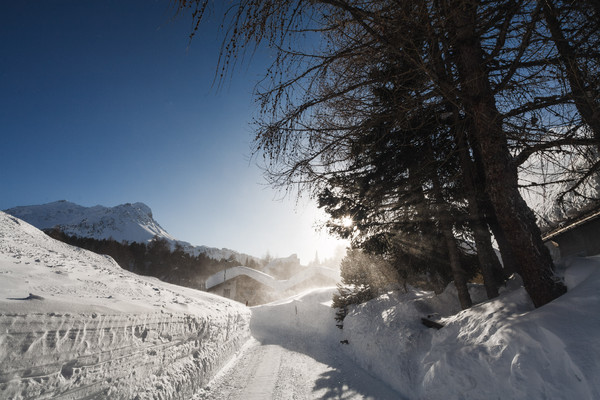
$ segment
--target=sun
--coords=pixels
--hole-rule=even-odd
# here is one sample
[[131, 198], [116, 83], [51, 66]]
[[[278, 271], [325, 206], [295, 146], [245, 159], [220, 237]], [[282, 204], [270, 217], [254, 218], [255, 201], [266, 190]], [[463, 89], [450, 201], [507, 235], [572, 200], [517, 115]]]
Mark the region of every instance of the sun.
[[349, 228], [353, 226], [354, 224], [354, 222], [351, 217], [347, 216], [341, 218], [341, 225], [346, 228]]

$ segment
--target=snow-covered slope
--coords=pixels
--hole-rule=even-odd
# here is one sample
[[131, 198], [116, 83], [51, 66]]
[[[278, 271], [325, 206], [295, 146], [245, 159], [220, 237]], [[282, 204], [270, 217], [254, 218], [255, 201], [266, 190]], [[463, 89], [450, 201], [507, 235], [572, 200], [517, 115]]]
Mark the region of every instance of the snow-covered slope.
[[109, 257], [99, 255], [55, 241], [24, 221], [0, 212], [0, 398], [22, 399], [67, 398], [73, 399], [86, 398], [137, 399], [152, 398], [188, 398], [214, 375], [219, 368], [248, 339], [250, 313], [244, 306], [210, 294], [168, 284], [152, 278], [141, 277], [123, 270]]
[[[462, 312], [454, 294], [448, 293], [437, 296], [430, 292], [412, 290], [405, 294], [391, 293], [351, 309], [344, 321], [343, 336], [349, 343], [343, 348], [355, 361], [400, 392], [405, 399], [449, 400], [504, 399], [540, 400], [545, 399], [565, 399], [593, 400], [600, 398], [600, 321], [597, 315], [600, 307], [600, 258], [574, 260], [564, 274], [569, 293], [540, 308], [534, 309], [526, 291], [516, 283], [496, 299], [482, 303]], [[419, 320], [432, 314], [446, 326], [439, 330], [426, 328]]]
[[22, 206], [9, 209], [5, 212], [25, 221], [39, 229], [48, 229], [56, 227], [69, 235], [101, 239], [107, 239], [111, 238], [117, 241], [146, 242], [157, 236], [171, 241], [175, 240], [153, 219], [151, 209], [143, 203], [129, 203], [112, 207], [106, 207], [98, 205], [93, 207], [84, 207], [64, 200], [41, 205]]
[[187, 252], [194, 256], [203, 253], [209, 257], [218, 260], [233, 257], [242, 263], [250, 259], [259, 260], [253, 257], [225, 248], [220, 249], [203, 246], [195, 246], [187, 242], [175, 239], [154, 220], [151, 209], [143, 203], [128, 203], [112, 207], [97, 206], [91, 207], [85, 207], [64, 200], [41, 205], [21, 206], [5, 210], [9, 214], [21, 219], [42, 230], [57, 227], [68, 235], [98, 239], [107, 239], [111, 238], [119, 242], [123, 241], [145, 243], [157, 236], [168, 241], [173, 248], [177, 243]]

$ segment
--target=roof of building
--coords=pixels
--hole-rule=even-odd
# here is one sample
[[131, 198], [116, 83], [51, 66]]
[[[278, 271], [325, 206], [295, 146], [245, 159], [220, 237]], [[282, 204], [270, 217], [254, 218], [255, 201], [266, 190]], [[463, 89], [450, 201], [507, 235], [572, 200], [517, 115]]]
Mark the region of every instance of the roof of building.
[[583, 214], [578, 217], [574, 219], [569, 220], [557, 227], [545, 233], [542, 237], [544, 241], [552, 239], [560, 235], [586, 223], [596, 219], [600, 217], [600, 209], [597, 208], [587, 213]]
[[297, 274], [286, 280], [277, 280], [272, 276], [260, 271], [251, 268], [240, 266], [236, 266], [216, 273], [208, 277], [206, 281], [206, 289], [209, 289], [239, 276], [247, 276], [257, 281], [266, 286], [278, 291], [284, 291], [296, 285], [312, 278], [317, 275], [321, 275], [332, 279], [338, 281], [340, 277], [339, 271], [324, 267], [307, 267]]

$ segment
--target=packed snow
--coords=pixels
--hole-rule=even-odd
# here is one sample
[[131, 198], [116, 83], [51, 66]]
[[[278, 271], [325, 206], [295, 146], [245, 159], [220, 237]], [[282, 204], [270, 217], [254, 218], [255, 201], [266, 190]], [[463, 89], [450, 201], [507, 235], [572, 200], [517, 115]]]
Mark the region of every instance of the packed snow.
[[73, 398], [158, 398], [165, 399], [189, 397], [207, 382], [248, 339], [250, 311], [242, 305], [210, 294], [168, 284], [153, 278], [141, 277], [121, 269], [111, 258], [70, 246], [52, 239], [26, 222], [0, 212], [0, 398], [14, 399]]
[[240, 353], [235, 361], [228, 366], [208, 385], [197, 394], [194, 399], [229, 400], [308, 399], [360, 399], [395, 400], [400, 399], [399, 394], [387, 385], [357, 365], [340, 350], [345, 344], [340, 343], [340, 331], [335, 326], [334, 311], [331, 307], [331, 298], [336, 287], [311, 290], [286, 300], [252, 308], [251, 326], [253, 338]]

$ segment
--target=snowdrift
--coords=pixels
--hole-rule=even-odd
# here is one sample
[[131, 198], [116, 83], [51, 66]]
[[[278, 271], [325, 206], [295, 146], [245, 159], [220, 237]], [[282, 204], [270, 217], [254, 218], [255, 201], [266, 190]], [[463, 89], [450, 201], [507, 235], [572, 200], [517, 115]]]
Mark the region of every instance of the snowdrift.
[[29, 399], [59, 398], [72, 399], [101, 397], [114, 399], [187, 398], [206, 383], [249, 337], [250, 312], [246, 307], [219, 297], [132, 274], [122, 269], [109, 257], [99, 255], [55, 241], [25, 222], [0, 212], [0, 398]]
[[[458, 400], [481, 399], [600, 399], [600, 319], [597, 315], [600, 304], [600, 258], [570, 260], [565, 273], [565, 281], [569, 290], [567, 294], [545, 306], [535, 310], [524, 289], [515, 281], [511, 282], [498, 299], [482, 303], [462, 312], [451, 287], [439, 297], [428, 291], [411, 290], [406, 294], [391, 293], [351, 309], [344, 321], [343, 337], [350, 343], [342, 349], [364, 368], [390, 385], [406, 399], [454, 399]], [[420, 323], [420, 318], [429, 316], [438, 319], [446, 326], [439, 330], [427, 328]]]
[[332, 345], [339, 344], [339, 330], [335, 326], [335, 311], [331, 306], [333, 293], [337, 290], [335, 286], [323, 288], [312, 289], [284, 300], [274, 302], [264, 305], [252, 307], [251, 331], [253, 336], [259, 341], [267, 343], [276, 343], [281, 341], [300, 340], [320, 341]]

